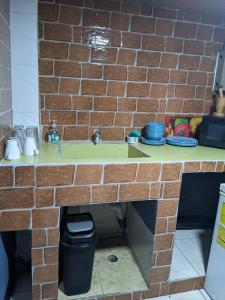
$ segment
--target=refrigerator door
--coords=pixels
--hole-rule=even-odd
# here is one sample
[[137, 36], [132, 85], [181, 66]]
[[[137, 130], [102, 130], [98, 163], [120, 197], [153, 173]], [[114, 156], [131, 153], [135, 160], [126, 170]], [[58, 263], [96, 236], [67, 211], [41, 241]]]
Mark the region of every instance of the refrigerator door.
[[204, 287], [206, 291], [213, 300], [224, 300], [225, 294], [225, 280], [224, 282], [225, 274], [225, 184], [222, 184], [220, 188], [220, 196], [217, 213], [214, 230], [211, 248], [206, 276], [205, 287]]

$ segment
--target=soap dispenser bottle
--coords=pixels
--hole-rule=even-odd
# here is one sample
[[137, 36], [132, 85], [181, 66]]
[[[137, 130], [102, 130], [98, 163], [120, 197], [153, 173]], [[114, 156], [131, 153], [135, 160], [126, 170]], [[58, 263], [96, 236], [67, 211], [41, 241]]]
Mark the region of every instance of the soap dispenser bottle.
[[56, 129], [56, 121], [54, 120], [52, 120], [51, 123], [48, 133], [48, 142], [51, 143], [55, 143], [59, 142], [60, 138], [60, 134], [59, 133]]

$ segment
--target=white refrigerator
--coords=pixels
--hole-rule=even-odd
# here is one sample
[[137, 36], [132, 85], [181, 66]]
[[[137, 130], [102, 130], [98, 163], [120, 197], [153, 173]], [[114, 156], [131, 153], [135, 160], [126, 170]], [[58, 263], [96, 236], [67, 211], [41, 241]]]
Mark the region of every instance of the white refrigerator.
[[205, 289], [209, 296], [214, 300], [225, 300], [225, 183], [220, 185], [220, 195], [217, 213], [214, 230], [208, 265], [206, 274]]

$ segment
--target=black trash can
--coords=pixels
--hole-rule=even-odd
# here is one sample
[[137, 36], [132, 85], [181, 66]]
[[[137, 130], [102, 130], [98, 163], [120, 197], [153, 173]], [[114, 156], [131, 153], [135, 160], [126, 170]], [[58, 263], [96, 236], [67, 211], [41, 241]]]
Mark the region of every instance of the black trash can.
[[70, 215], [65, 217], [62, 223], [61, 229], [60, 250], [60, 264], [59, 268], [60, 272], [59, 276], [60, 278], [60, 287], [65, 294], [69, 296], [76, 295], [88, 292], [90, 290], [91, 284], [93, 265], [96, 242], [95, 229], [94, 225], [93, 220], [90, 214], [82, 214], [78, 215]]

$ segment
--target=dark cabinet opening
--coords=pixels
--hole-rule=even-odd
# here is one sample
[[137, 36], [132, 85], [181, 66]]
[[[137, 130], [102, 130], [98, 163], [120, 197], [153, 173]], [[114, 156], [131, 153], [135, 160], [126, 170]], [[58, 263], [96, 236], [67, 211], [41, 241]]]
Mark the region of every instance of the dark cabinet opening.
[[32, 292], [31, 251], [31, 231], [17, 231], [13, 232], [1, 232], [0, 235], [0, 299], [5, 300], [28, 300], [32, 299]]

